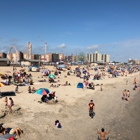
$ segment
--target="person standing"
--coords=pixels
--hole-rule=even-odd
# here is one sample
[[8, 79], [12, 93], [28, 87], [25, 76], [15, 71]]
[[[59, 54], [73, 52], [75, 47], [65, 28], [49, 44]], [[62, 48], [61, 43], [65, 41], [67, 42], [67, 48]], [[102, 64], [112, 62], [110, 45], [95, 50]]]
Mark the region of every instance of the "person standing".
[[126, 95], [127, 96], [126, 100], [129, 101], [130, 101], [130, 92], [131, 91], [127, 90]]
[[15, 89], [15, 92], [18, 92], [18, 84]]
[[94, 115], [94, 113], [93, 109], [95, 108], [95, 103], [94, 105], [93, 100], [91, 100], [89, 104], [89, 115], [92, 119]]
[[9, 108], [9, 112], [12, 113], [12, 107], [14, 106], [14, 102], [12, 98], [10, 96], [9, 100], [10, 100]]
[[103, 91], [103, 84], [100, 85], [100, 90]]
[[7, 109], [8, 103], [8, 98], [6, 96], [4, 100], [3, 100], [5, 103], [5, 109]]

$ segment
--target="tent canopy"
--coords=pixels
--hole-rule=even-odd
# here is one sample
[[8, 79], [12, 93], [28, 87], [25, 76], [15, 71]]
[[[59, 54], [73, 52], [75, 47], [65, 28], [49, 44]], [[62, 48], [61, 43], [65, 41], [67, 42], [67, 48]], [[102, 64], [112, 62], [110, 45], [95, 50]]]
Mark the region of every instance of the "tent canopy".
[[83, 83], [78, 83], [77, 86], [77, 88], [84, 88], [84, 87]]

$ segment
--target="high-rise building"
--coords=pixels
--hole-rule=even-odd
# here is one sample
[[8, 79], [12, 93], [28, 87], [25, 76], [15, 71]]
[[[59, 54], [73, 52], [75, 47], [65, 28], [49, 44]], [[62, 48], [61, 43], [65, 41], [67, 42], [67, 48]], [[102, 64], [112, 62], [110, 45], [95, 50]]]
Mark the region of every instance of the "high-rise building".
[[106, 54], [105, 53], [105, 57], [104, 62], [108, 63], [110, 60], [110, 55]]
[[58, 62], [59, 60], [59, 54], [55, 53], [52, 53], [52, 62]]
[[92, 53], [89, 54], [88, 52], [87, 57], [88, 62], [109, 62], [110, 60], [110, 56], [107, 54], [101, 54], [96, 51], [95, 53], [91, 54]]
[[26, 50], [27, 56], [26, 55], [27, 59], [31, 59], [32, 55], [32, 46], [31, 42], [27, 42]]

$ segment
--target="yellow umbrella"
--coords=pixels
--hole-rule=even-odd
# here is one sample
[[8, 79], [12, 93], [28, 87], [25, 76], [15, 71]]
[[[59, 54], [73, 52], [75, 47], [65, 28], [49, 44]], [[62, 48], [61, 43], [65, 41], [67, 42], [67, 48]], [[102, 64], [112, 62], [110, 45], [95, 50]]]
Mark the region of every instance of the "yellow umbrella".
[[3, 87], [5, 85], [2, 83], [0, 83], [0, 87]]

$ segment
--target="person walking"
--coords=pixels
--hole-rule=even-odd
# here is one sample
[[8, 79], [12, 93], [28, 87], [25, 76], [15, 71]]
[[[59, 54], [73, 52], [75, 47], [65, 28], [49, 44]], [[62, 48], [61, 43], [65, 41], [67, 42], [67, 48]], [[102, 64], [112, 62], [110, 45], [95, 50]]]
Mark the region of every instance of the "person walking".
[[95, 113], [94, 113], [93, 109], [95, 109], [95, 103], [94, 105], [93, 100], [91, 100], [89, 104], [89, 115], [92, 119], [93, 118]]

